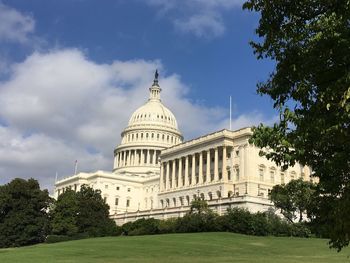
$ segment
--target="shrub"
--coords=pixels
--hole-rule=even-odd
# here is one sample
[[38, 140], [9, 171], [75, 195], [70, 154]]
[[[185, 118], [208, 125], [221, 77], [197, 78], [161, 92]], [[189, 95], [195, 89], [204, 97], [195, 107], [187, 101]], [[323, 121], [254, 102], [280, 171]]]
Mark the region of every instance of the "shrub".
[[216, 215], [213, 213], [207, 213], [203, 214], [188, 214], [183, 217], [178, 219], [176, 228], [176, 232], [188, 233], [189, 232], [206, 232], [217, 231], [216, 222], [215, 223]]
[[160, 220], [159, 223], [159, 233], [163, 234], [168, 233], [176, 233], [177, 231], [178, 221], [181, 219], [179, 218], [169, 218], [171, 219], [164, 220]]
[[159, 232], [159, 220], [152, 218], [146, 219], [142, 218], [133, 222], [129, 222], [125, 224], [121, 227], [122, 231], [123, 234], [128, 235], [145, 235], [158, 234]]

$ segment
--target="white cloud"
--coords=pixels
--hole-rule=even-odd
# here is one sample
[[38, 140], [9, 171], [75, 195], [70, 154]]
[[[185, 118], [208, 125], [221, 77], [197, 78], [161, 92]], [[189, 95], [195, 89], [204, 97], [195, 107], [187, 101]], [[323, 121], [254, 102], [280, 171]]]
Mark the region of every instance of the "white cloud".
[[[187, 140], [228, 126], [227, 110], [220, 107], [208, 107], [188, 98], [188, 88], [176, 74], [163, 76], [164, 69], [160, 61], [133, 60], [129, 61], [115, 61], [110, 64], [98, 64], [86, 58], [82, 52], [76, 49], [65, 49], [42, 53], [34, 53], [21, 63], [12, 65], [9, 79], [0, 83], [0, 184], [16, 177], [33, 177], [38, 179], [44, 187], [52, 188], [56, 170], [60, 177], [73, 173], [75, 159], [79, 160], [79, 171], [91, 171], [99, 169], [112, 170], [113, 149], [120, 141], [120, 133], [125, 128], [132, 113], [148, 99], [148, 89], [152, 82], [154, 71], [157, 67], [161, 73], [160, 84], [162, 88], [162, 100], [174, 113], [177, 118], [180, 128]], [[249, 125], [263, 119], [259, 114], [254, 114], [240, 117], [233, 122], [238, 125]]]
[[188, 33], [192, 33], [196, 36], [202, 38], [213, 37], [217, 37], [221, 35], [225, 32], [225, 28], [221, 20], [221, 18], [216, 15], [201, 14], [197, 15], [194, 15], [190, 17], [183, 20], [178, 19], [174, 21], [176, 28], [183, 32]]
[[184, 1], [180, 0], [174, 0], [170, 1], [166, 0], [148, 0], [147, 3], [158, 8], [160, 16], [163, 16], [171, 19], [176, 29], [181, 32], [186, 33], [191, 33], [200, 38], [214, 38], [223, 35], [226, 29], [223, 19], [223, 13], [237, 7], [241, 7], [244, 2], [243, 0], [188, 0]]
[[5, 5], [0, 2], [0, 41], [5, 41], [25, 43], [29, 40], [29, 35], [34, 32], [35, 26], [35, 22], [33, 18], [29, 15], [23, 14], [12, 8]]

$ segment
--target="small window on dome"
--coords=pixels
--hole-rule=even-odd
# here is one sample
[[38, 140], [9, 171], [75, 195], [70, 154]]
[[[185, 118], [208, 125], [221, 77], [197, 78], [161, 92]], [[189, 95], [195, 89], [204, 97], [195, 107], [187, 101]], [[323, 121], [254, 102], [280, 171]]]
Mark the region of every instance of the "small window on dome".
[[148, 132], [147, 134], [146, 132], [146, 138], [150, 137], [149, 136]]
[[161, 119], [163, 119], [163, 115], [161, 115]]
[[167, 140], [169, 143], [169, 135], [167, 135]]
[[159, 115], [157, 115], [158, 120], [159, 119]]
[[154, 136], [154, 133], [152, 133], [151, 137], [153, 140]]
[[143, 137], [143, 133], [141, 133], [141, 140]]
[[138, 134], [136, 134], [136, 139], [138, 139]]
[[162, 137], [163, 141], [165, 139], [165, 135], [163, 133]]

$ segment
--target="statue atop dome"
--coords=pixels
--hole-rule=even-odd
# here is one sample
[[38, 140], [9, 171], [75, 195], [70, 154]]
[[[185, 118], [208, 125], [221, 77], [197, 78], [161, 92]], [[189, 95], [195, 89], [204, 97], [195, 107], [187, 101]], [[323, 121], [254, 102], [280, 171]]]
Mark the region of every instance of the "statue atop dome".
[[158, 78], [159, 74], [158, 75], [158, 71], [157, 68], [155, 72], [153, 86], [159, 86], [158, 82]]
[[160, 95], [161, 89], [159, 85], [158, 80], [159, 74], [157, 69], [155, 72], [153, 84], [149, 89], [150, 91], [150, 95], [149, 100], [154, 101], [160, 101]]

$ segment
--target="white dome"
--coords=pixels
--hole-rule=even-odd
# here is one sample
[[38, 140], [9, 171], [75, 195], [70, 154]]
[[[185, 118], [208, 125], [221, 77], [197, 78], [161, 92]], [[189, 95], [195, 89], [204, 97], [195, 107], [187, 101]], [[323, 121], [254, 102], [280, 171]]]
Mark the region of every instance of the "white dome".
[[178, 130], [178, 127], [176, 119], [173, 113], [159, 101], [149, 100], [146, 104], [137, 109], [132, 115], [129, 121], [128, 127], [135, 126], [143, 125], [150, 126], [165, 126], [171, 129]]
[[147, 169], [156, 169], [153, 171], [159, 171], [159, 157], [162, 150], [182, 142], [183, 138], [181, 133], [178, 129], [177, 121], [173, 113], [161, 103], [160, 96], [161, 89], [158, 84], [158, 73], [156, 72], [154, 82], [150, 89], [150, 96], [147, 102], [136, 110], [132, 115], [127, 126], [121, 134], [122, 139], [120, 145], [115, 148], [114, 155], [115, 155], [114, 170], [129, 172], [136, 174]]

